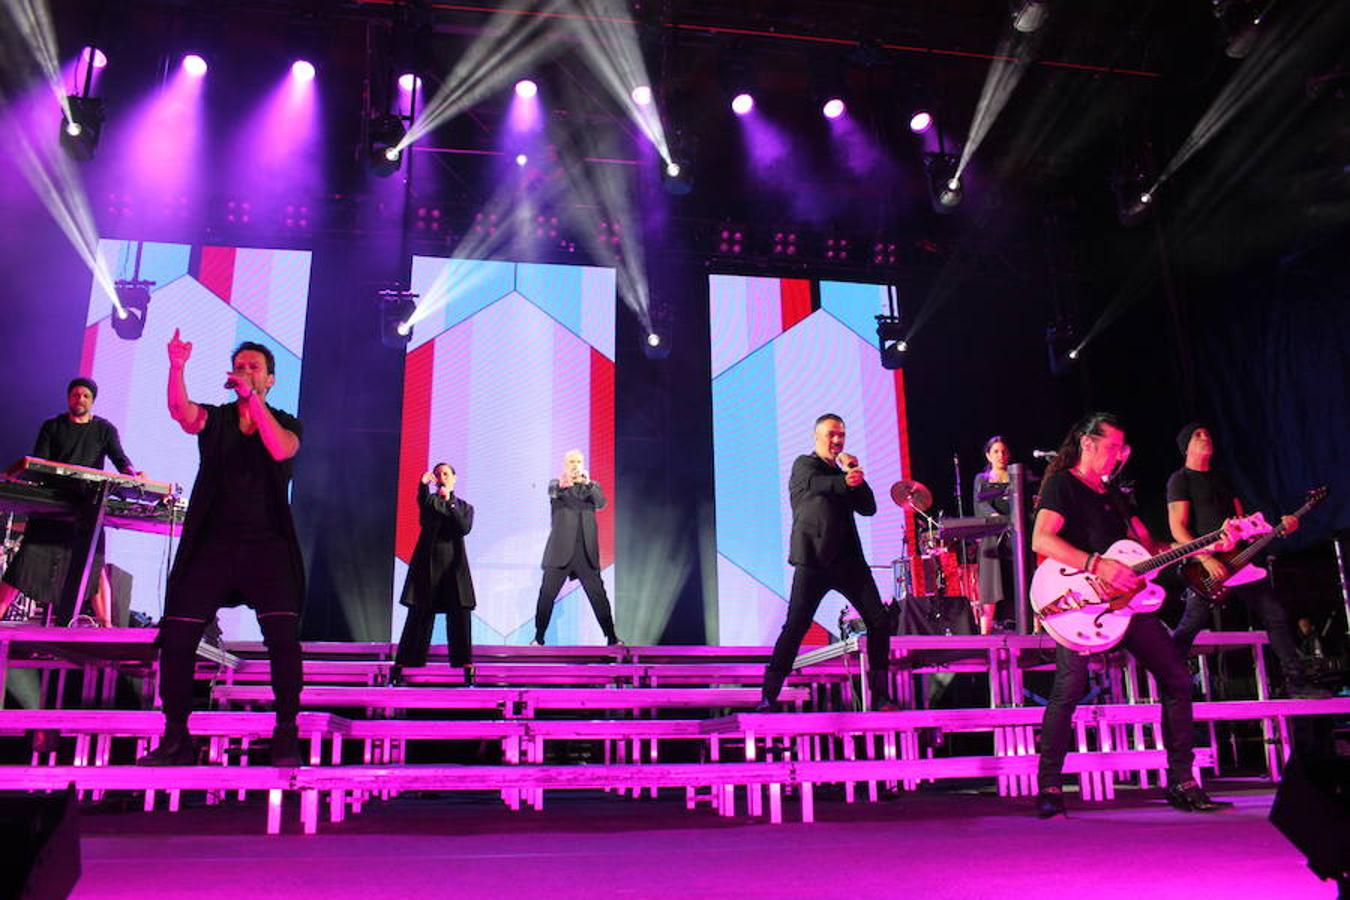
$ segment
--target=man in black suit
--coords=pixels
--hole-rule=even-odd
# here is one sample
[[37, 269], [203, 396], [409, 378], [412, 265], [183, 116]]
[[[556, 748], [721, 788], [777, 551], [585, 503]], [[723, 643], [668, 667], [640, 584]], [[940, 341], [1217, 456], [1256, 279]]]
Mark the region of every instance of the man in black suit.
[[474, 508], [454, 493], [457, 475], [451, 464], [442, 462], [423, 475], [418, 487], [418, 504], [421, 529], [411, 560], [400, 602], [409, 609], [390, 676], [391, 684], [402, 683], [404, 668], [425, 666], [436, 613], [446, 614], [451, 666], [463, 667], [466, 685], [474, 681], [471, 655], [472, 615], [476, 600], [464, 540], [473, 526]]
[[610, 605], [601, 576], [596, 512], [606, 506], [606, 498], [599, 484], [590, 480], [584, 466], [584, 457], [578, 449], [565, 454], [563, 475], [558, 479], [550, 481], [548, 488], [551, 510], [551, 529], [541, 565], [544, 573], [537, 604], [533, 645], [543, 645], [555, 599], [568, 577], [580, 581], [609, 646], [621, 643], [616, 633]]
[[872, 516], [877, 512], [876, 500], [856, 457], [842, 452], [846, 436], [844, 421], [835, 414], [824, 414], [815, 421], [814, 452], [796, 458], [789, 481], [790, 500], [793, 511], [789, 563], [795, 567], [786, 619], [766, 671], [762, 698], [757, 711], [771, 711], [821, 601], [829, 590], [838, 590], [860, 613], [867, 627], [867, 654], [870, 671], [869, 682], [873, 710], [892, 710], [897, 708], [890, 698], [888, 675], [890, 623], [862, 548], [853, 514]]

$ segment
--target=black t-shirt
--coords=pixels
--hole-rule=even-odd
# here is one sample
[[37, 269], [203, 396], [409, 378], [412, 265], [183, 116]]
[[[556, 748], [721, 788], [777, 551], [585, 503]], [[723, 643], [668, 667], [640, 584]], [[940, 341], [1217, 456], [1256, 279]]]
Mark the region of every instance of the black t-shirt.
[[1129, 502], [1113, 488], [1108, 487], [1105, 493], [1097, 493], [1068, 471], [1059, 470], [1045, 480], [1041, 488], [1039, 508], [1051, 510], [1064, 517], [1064, 524], [1058, 535], [1076, 548], [1091, 553], [1105, 552], [1115, 541], [1129, 537]]
[[[222, 487], [207, 525], [209, 537], [216, 539], [246, 542], [284, 538], [287, 532], [284, 522], [278, 520], [279, 510], [270, 500], [268, 485], [271, 467], [281, 467], [286, 482], [291, 478], [291, 460], [278, 462], [271, 457], [257, 431], [247, 435], [240, 431], [237, 404], [209, 406], [207, 422], [202, 434], [201, 447], [219, 448], [219, 455], [215, 461]], [[299, 420], [279, 410], [272, 409], [279, 424], [299, 437], [301, 432]]]
[[105, 457], [111, 461], [118, 471], [125, 473], [131, 471], [133, 467], [121, 445], [117, 429], [108, 420], [95, 416], [87, 423], [72, 422], [68, 415], [62, 414], [44, 422], [35, 443], [34, 456], [55, 461], [94, 468], [103, 468]]
[[1190, 503], [1189, 527], [1192, 534], [1198, 536], [1220, 528], [1225, 519], [1235, 514], [1234, 502], [1236, 494], [1226, 475], [1216, 470], [1198, 471], [1183, 467], [1169, 477], [1166, 488], [1166, 502], [1185, 501]]

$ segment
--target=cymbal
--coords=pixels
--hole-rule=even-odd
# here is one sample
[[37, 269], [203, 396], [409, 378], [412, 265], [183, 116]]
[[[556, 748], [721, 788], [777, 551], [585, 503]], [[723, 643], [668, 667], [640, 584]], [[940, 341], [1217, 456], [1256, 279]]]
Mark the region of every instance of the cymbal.
[[932, 506], [933, 498], [931, 491], [923, 483], [913, 480], [901, 480], [892, 485], [890, 492], [892, 500], [899, 506], [911, 506], [920, 511], [926, 511]]

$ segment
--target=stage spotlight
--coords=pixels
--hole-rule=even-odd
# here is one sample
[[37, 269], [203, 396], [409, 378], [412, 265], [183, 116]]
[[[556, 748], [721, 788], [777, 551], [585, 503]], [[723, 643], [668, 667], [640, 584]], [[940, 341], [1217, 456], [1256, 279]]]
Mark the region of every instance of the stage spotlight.
[[98, 144], [105, 115], [103, 101], [99, 98], [79, 96], [68, 96], [69, 116], [63, 115], [60, 133], [60, 145], [73, 160], [86, 161], [92, 157]]
[[928, 132], [933, 127], [933, 117], [929, 112], [921, 110], [913, 114], [909, 122], [909, 128], [912, 133], [919, 134]]
[[412, 73], [404, 73], [399, 77], [398, 82], [400, 89], [406, 92], [412, 92], [415, 88], [420, 89], [423, 81]]
[[925, 162], [931, 203], [935, 211], [941, 214], [950, 213], [961, 204], [964, 198], [963, 185], [956, 175], [956, 170], [960, 160], [949, 154], [932, 153], [925, 156]]
[[519, 167], [523, 167], [527, 165], [528, 161], [528, 156], [524, 153], [520, 153], [515, 156], [514, 162]]
[[93, 53], [93, 67], [96, 69], [102, 69], [106, 67], [108, 61], [106, 55], [100, 50], [86, 45], [81, 52], [81, 62], [87, 65], [89, 61], [91, 49]]
[[1079, 348], [1074, 348], [1067, 353], [1068, 359], [1076, 361], [1079, 358], [1080, 354]]
[[654, 348], [659, 347], [661, 343], [661, 338], [659, 334], [653, 332], [648, 334], [646, 341], [648, 346]]
[[406, 134], [402, 121], [399, 117], [391, 115], [382, 115], [374, 118], [369, 122], [368, 141], [368, 154], [373, 172], [382, 177], [390, 175], [400, 167], [403, 153], [400, 145]]
[[516, 83], [514, 90], [517, 96], [523, 99], [533, 98], [537, 95], [538, 89], [537, 85], [534, 81], [527, 79], [522, 79]]
[[646, 85], [639, 85], [632, 89], [630, 96], [635, 105], [642, 107], [649, 106], [653, 100], [653, 93], [651, 87]]
[[878, 341], [880, 352], [880, 360], [884, 369], [895, 370], [904, 368], [905, 356], [909, 349], [905, 335], [905, 326], [903, 320], [897, 315], [887, 315], [881, 314], [876, 316]]
[[837, 119], [843, 115], [846, 109], [844, 102], [838, 98], [831, 98], [823, 105], [822, 110], [823, 115], [828, 119], [832, 120]]
[[114, 332], [121, 339], [130, 341], [138, 339], [142, 336], [148, 314], [148, 307], [150, 300], [150, 288], [154, 285], [154, 281], [128, 280], [119, 280], [114, 284], [120, 309], [116, 307], [110, 321]]
[[753, 111], [755, 103], [752, 95], [745, 93], [740, 93], [732, 99], [731, 107], [734, 113], [739, 116], [743, 116], [748, 114]]
[[1043, 0], [1015, 0], [1012, 7], [1013, 28], [1023, 34], [1032, 34], [1041, 27], [1048, 16], [1048, 4]]
[[205, 75], [208, 68], [206, 61], [202, 56], [194, 53], [186, 55], [182, 61], [182, 66], [187, 73], [195, 77], [200, 77]]
[[662, 168], [662, 180], [664, 188], [671, 194], [677, 196], [687, 195], [693, 188], [693, 180], [686, 166], [672, 160], [664, 164]]
[[298, 81], [305, 82], [313, 80], [315, 76], [316, 72], [314, 65], [308, 61], [303, 59], [299, 59], [293, 62], [291, 69], [291, 76]]
[[382, 290], [377, 293], [377, 300], [379, 307], [380, 338], [383, 344], [392, 349], [406, 348], [411, 338], [414, 329], [411, 320], [416, 311], [416, 301], [420, 295], [411, 292], [396, 290]]
[[1082, 345], [1079, 340], [1073, 322], [1065, 317], [1059, 317], [1047, 327], [1045, 337], [1047, 348], [1049, 370], [1053, 376], [1061, 376], [1069, 372], [1081, 355]]

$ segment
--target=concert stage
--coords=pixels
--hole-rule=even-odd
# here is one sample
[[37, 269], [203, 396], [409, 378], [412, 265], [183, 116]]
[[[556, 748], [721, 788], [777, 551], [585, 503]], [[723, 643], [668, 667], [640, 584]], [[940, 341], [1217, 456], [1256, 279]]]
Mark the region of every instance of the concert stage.
[[816, 824], [774, 827], [759, 821], [710, 817], [703, 810], [687, 811], [678, 795], [639, 800], [563, 792], [541, 813], [513, 813], [486, 795], [401, 796], [311, 837], [288, 832], [265, 841], [257, 837], [258, 805], [207, 807], [196, 801], [176, 814], [87, 810], [82, 817], [84, 874], [74, 898], [308, 896], [415, 897], [452, 893], [465, 897], [657, 897], [877, 897], [913, 894], [936, 899], [1035, 896], [1051, 885], [1058, 895], [1109, 898], [1218, 896], [1304, 898], [1335, 897], [1335, 888], [1313, 877], [1300, 854], [1265, 821], [1273, 793], [1269, 785], [1223, 780], [1209, 786], [1237, 803], [1234, 809], [1214, 816], [1182, 815], [1163, 805], [1157, 791], [1121, 793], [1114, 802], [1086, 805], [1069, 796], [1070, 818], [1041, 822], [1028, 818], [1029, 802], [963, 790], [922, 791], [875, 804], [847, 805], [837, 798], [818, 802]]

